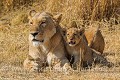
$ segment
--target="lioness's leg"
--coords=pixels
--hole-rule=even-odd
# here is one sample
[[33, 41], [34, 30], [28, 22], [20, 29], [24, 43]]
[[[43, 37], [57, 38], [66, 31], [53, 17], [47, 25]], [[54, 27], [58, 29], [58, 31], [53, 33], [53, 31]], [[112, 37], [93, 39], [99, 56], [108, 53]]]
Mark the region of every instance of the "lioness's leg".
[[48, 54], [47, 59], [49, 66], [52, 67], [53, 70], [56, 70], [62, 72], [62, 71], [66, 72], [71, 69], [70, 64], [68, 60], [65, 56], [60, 56], [62, 57], [52, 54]]

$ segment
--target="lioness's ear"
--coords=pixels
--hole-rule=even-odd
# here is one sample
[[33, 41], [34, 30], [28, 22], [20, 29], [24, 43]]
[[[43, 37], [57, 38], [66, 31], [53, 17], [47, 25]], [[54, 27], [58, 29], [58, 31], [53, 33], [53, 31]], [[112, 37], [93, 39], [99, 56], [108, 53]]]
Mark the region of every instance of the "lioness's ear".
[[84, 34], [85, 30], [84, 28], [80, 28], [79, 31], [80, 36], [82, 36]]
[[37, 12], [35, 10], [31, 10], [29, 13], [29, 17], [33, 17]]
[[77, 28], [77, 25], [75, 21], [72, 21], [71, 23], [71, 27]]
[[62, 14], [58, 14], [53, 17], [59, 24], [62, 18]]

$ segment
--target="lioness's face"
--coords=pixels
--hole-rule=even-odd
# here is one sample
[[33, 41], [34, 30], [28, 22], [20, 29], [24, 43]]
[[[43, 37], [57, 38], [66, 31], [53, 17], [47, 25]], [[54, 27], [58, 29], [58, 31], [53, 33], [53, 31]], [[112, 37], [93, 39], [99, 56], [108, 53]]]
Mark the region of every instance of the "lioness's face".
[[66, 33], [66, 41], [69, 46], [74, 46], [78, 44], [81, 40], [83, 33], [82, 29], [78, 30], [80, 29], [75, 28], [71, 28], [67, 30]]
[[34, 46], [38, 46], [48, 41], [56, 32], [56, 25], [54, 20], [53, 19], [52, 15], [49, 13], [44, 12], [42, 13], [38, 13], [34, 12], [34, 14], [31, 13], [32, 16], [29, 17], [30, 21], [29, 19], [29, 23], [31, 26], [30, 25], [30, 30], [29, 34], [30, 32], [29, 39], [33, 44]]

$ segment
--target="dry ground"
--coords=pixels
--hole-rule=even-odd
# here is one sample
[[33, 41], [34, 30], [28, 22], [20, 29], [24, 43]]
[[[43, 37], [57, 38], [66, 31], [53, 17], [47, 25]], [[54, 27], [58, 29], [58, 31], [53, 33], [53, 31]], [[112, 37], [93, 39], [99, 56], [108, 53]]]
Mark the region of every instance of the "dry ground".
[[[6, 12], [0, 15], [0, 80], [104, 80], [120, 80], [120, 23], [116, 24], [115, 25], [114, 19], [109, 22], [104, 21], [103, 23], [102, 21], [100, 22], [94, 21], [93, 23], [97, 25], [98, 23], [100, 24], [100, 28], [105, 39], [106, 47], [105, 45], [104, 55], [107, 59], [109, 61], [115, 64], [114, 65], [112, 68], [100, 67], [93, 68], [90, 70], [84, 70], [80, 72], [76, 71], [75, 71], [68, 75], [63, 73], [64, 72], [49, 71], [45, 71], [42, 73], [32, 73], [27, 71], [23, 69], [23, 62], [28, 54], [28, 39], [29, 27], [27, 23], [28, 22], [27, 15], [26, 13], [31, 9], [37, 9], [38, 11], [42, 11], [46, 8], [49, 10], [46, 10], [55, 14], [58, 12], [62, 12], [63, 13], [62, 24], [66, 24], [70, 21], [72, 20], [76, 20], [78, 24], [81, 24], [81, 20], [77, 17], [79, 16], [78, 13], [80, 9], [77, 8], [78, 4], [75, 6], [71, 4], [72, 2], [77, 3], [72, 0], [69, 3], [69, 0], [68, 0], [68, 4], [61, 1], [61, 0], [57, 0], [59, 1], [57, 3], [52, 3], [55, 5], [53, 6], [52, 7], [50, 2], [48, 5], [46, 3], [42, 4], [40, 3], [38, 4], [33, 4], [32, 8], [30, 7], [26, 7], [28, 8], [22, 7], [21, 9], [13, 11], [11, 11], [7, 13]], [[59, 6], [56, 4], [60, 4]], [[63, 7], [65, 8], [61, 8], [61, 6]], [[51, 0], [52, 1], [54, 2], [54, 0]], [[40, 4], [42, 5], [40, 6], [39, 4]], [[44, 6], [47, 5], [47, 7]], [[74, 0], [76, 1], [78, 0]]]
[[84, 71], [78, 72], [75, 71], [70, 74], [71, 75], [65, 75], [67, 74], [51, 71], [46, 71], [43, 73], [31, 73], [27, 71], [24, 70], [22, 64], [28, 53], [28, 38], [29, 26], [26, 24], [25, 24], [14, 26], [8, 24], [4, 24], [0, 25], [0, 80], [49, 80], [76, 80], [81, 79], [89, 80], [87, 79], [96, 80], [94, 79], [101, 80], [103, 79], [108, 80], [119, 80], [120, 78], [120, 44], [119, 46], [120, 40], [120, 24], [112, 26], [112, 31], [110, 31], [108, 27], [110, 25], [107, 23], [100, 23], [102, 24], [101, 27], [102, 33], [105, 39], [106, 44], [104, 54], [105, 52], [105, 57], [107, 57], [107, 59], [115, 64], [114, 67], [110, 68], [103, 68], [105, 67], [97, 68], [99, 67], [94, 68], [91, 70]]

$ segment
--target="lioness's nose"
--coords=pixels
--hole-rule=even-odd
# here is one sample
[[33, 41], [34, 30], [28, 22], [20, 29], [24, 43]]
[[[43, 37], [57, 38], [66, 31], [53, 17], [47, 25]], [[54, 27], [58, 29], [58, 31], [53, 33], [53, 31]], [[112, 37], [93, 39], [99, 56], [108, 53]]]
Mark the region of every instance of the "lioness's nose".
[[31, 33], [34, 37], [39, 33], [37, 32], [35, 33]]

